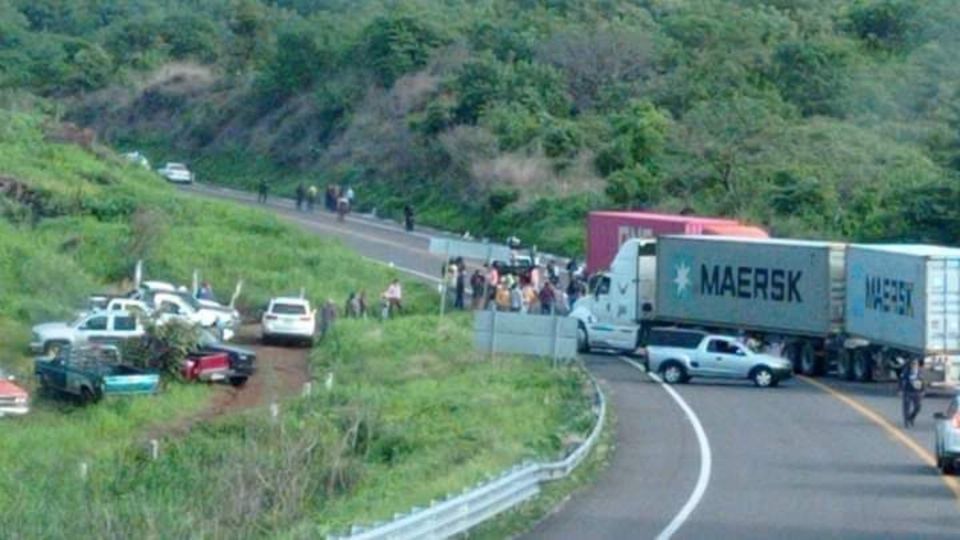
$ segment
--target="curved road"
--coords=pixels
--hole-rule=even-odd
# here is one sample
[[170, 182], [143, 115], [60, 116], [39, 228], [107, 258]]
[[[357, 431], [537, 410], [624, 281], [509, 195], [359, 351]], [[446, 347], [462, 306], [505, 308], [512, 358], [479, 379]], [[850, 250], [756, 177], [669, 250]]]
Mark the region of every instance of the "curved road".
[[[675, 388], [702, 423], [712, 456], [712, 467], [703, 496], [673, 538], [960, 538], [960, 484], [954, 479], [945, 482], [927, 461], [933, 438], [932, 411], [944, 409], [945, 399], [928, 398], [915, 428], [906, 434], [898, 428], [899, 402], [891, 384], [862, 385], [822, 379], [830, 388], [855, 401], [861, 410], [805, 380], [793, 380], [776, 389], [759, 390], [746, 383], [696, 381]], [[662, 387], [620, 357], [595, 354], [586, 357], [586, 365], [600, 379], [611, 397], [617, 419], [616, 452], [596, 484], [581, 491], [529, 533], [528, 538], [560, 539], [657, 538], [687, 502], [696, 484], [702, 461], [701, 449], [689, 419]], [[329, 213], [306, 214], [294, 212], [288, 201], [271, 201], [270, 208], [313, 231], [342, 238], [345, 243], [371, 259], [390, 262], [420, 278], [436, 279], [442, 260], [427, 253], [428, 234], [408, 234], [395, 225], [355, 216], [340, 224]], [[252, 204], [252, 195], [204, 186], [189, 188], [190, 192]]]

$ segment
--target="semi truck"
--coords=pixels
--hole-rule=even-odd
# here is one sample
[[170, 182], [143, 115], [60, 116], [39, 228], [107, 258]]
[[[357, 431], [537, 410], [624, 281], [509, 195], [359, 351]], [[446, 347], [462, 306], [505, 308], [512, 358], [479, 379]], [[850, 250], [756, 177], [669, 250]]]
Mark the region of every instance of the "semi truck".
[[599, 348], [630, 352], [643, 346], [651, 328], [667, 325], [696, 328], [753, 339], [791, 360], [796, 371], [808, 375], [821, 375], [834, 368], [845, 379], [866, 381], [896, 373], [911, 359], [920, 359], [930, 381], [955, 385], [960, 375], [960, 249], [921, 245], [853, 245], [842, 243], [794, 240], [696, 236], [663, 236], [658, 239], [630, 239], [620, 248], [608, 271], [591, 277], [590, 294], [577, 301], [570, 315], [578, 320], [578, 344], [582, 351]]

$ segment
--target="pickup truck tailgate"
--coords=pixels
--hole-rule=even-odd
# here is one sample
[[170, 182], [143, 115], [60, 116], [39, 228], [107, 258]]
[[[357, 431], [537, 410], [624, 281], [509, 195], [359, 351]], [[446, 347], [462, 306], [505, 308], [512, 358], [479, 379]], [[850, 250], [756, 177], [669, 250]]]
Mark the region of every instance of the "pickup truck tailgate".
[[120, 374], [118, 375], [109, 375], [103, 377], [103, 392], [107, 395], [132, 394], [152, 394], [157, 392], [159, 388], [160, 378], [158, 374]]

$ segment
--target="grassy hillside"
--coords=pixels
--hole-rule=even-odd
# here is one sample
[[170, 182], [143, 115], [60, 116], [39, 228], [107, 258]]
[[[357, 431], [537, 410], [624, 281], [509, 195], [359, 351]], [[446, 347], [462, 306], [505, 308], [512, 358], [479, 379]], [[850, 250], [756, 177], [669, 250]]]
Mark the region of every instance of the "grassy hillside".
[[[492, 362], [473, 352], [467, 320], [419, 315], [434, 309], [434, 291], [410, 282], [406, 289], [413, 314], [390, 322], [345, 321], [313, 352], [312, 371], [321, 381], [333, 374], [333, 389], [318, 388], [312, 397], [287, 396], [276, 421], [263, 408], [196, 426], [184, 436], [173, 428], [207, 407], [212, 394], [207, 387], [175, 385], [155, 398], [113, 399], [83, 409], [37, 397], [31, 415], [2, 421], [0, 444], [0, 536], [15, 538], [203, 538], [315, 537], [333, 529], [385, 517], [467, 485], [520, 459], [557, 456], [569, 439], [590, 427], [589, 406], [580, 372], [512, 358]], [[274, 294], [306, 288], [310, 298], [343, 301], [349, 291], [364, 288], [376, 295], [394, 275], [389, 269], [365, 262], [336, 242], [314, 237], [257, 210], [185, 197], [149, 173], [123, 162], [107, 149], [63, 143], [64, 127], [36, 116], [0, 110], [0, 362], [31, 386], [30, 361], [25, 354], [30, 324], [69, 315], [89, 293], [118, 286], [142, 257], [148, 276], [186, 282], [197, 267], [223, 296], [239, 277], [245, 281], [240, 310], [250, 313]], [[146, 458], [146, 436], [171, 432], [161, 443], [161, 459]]]

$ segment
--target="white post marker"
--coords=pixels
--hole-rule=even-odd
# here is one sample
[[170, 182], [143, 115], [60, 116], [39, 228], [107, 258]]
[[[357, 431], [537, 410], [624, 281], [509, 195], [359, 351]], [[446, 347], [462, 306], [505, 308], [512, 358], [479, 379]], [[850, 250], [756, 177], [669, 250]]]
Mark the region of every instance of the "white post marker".
[[[667, 526], [657, 535], [656, 540], [669, 540], [683, 525], [687, 521], [702, 499], [708, 486], [711, 474], [712, 464], [712, 453], [707, 436], [698, 417], [678, 392], [669, 385], [665, 383], [655, 373], [647, 373], [648, 376], [659, 384], [677, 404], [687, 417], [693, 428], [699, 445], [701, 461], [699, 474], [693, 491], [684, 505]], [[624, 357], [619, 358], [642, 372], [646, 372], [644, 367], [631, 359]]]

